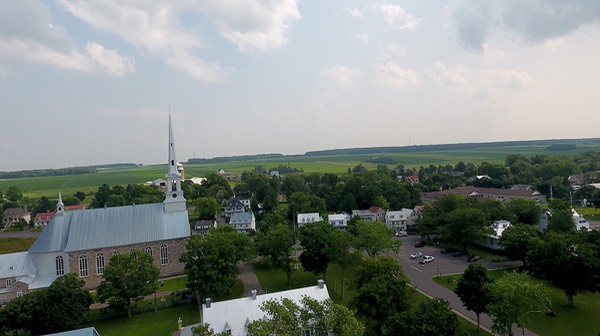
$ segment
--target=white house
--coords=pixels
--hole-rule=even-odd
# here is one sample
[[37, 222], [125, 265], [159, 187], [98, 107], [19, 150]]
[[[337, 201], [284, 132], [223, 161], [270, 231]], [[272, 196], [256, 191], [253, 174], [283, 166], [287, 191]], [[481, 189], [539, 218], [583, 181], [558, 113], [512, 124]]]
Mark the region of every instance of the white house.
[[[301, 288], [258, 295], [253, 289], [251, 296], [235, 299], [217, 302], [211, 302], [210, 297], [202, 306], [202, 314], [204, 323], [208, 324], [216, 333], [224, 332], [231, 335], [239, 336], [243, 336], [247, 335], [247, 326], [252, 322], [256, 320], [270, 318], [267, 314], [261, 310], [261, 305], [265, 302], [272, 300], [280, 301], [284, 298], [290, 299], [297, 304], [301, 304], [302, 298], [306, 296], [319, 301], [324, 301], [329, 299], [327, 287], [323, 280], [319, 280], [317, 285]], [[181, 333], [182, 336], [192, 336], [191, 329], [198, 324], [184, 327]]]
[[385, 222], [387, 227], [397, 232], [402, 232], [406, 231], [407, 227], [414, 225], [415, 219], [415, 215], [412, 209], [403, 208], [403, 209], [396, 211], [388, 211], [385, 216]]
[[298, 214], [297, 215], [297, 223], [298, 227], [300, 227], [306, 224], [316, 222], [323, 221], [323, 219], [320, 215], [319, 213], [300, 213]]
[[[578, 213], [572, 208], [571, 209], [573, 222], [576, 226], [576, 230], [578, 231], [584, 228], [590, 231], [590, 223], [583, 216]], [[547, 229], [551, 215], [551, 209], [543, 209], [542, 212], [539, 223], [538, 230], [543, 233]]]
[[384, 222], [385, 218], [385, 213], [386, 213], [384, 209], [377, 206], [371, 206], [369, 209], [365, 210], [352, 210], [352, 217], [359, 217], [366, 222], [368, 222], [379, 221]]
[[496, 220], [490, 227], [492, 230], [492, 234], [486, 235], [485, 240], [480, 244], [493, 250], [504, 250], [504, 247], [499, 244], [499, 240], [501, 237], [504, 230], [511, 226], [510, 221], [504, 220]]
[[332, 214], [328, 215], [328, 222], [335, 228], [346, 230], [347, 228], [348, 223], [349, 219], [349, 215], [345, 213], [340, 213], [342, 214]]
[[255, 217], [253, 212], [249, 211], [250, 212], [237, 212], [232, 214], [230, 218], [229, 224], [233, 227], [235, 231], [242, 233], [249, 234], [256, 230], [256, 226]]

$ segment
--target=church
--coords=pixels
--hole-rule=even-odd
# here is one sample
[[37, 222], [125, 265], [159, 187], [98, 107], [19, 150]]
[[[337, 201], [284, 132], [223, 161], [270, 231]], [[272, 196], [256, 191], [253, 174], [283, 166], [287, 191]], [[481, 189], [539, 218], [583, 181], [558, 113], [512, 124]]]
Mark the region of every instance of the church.
[[182, 175], [176, 159], [171, 120], [169, 115], [168, 167], [166, 177], [165, 199], [162, 203], [91, 209], [65, 211], [60, 192], [55, 216], [27, 252], [22, 252], [0, 255], [0, 304], [3, 304], [32, 290], [47, 287], [57, 278], [69, 272], [74, 273], [84, 280], [86, 289], [96, 288], [101, 282], [105, 267], [113, 255], [120, 253], [129, 253], [133, 250], [142, 251], [152, 256], [155, 264], [159, 269], [161, 278], [183, 274], [184, 266], [179, 260], [179, 256], [184, 252], [187, 241], [190, 236], [190, 228], [186, 203], [181, 186]]

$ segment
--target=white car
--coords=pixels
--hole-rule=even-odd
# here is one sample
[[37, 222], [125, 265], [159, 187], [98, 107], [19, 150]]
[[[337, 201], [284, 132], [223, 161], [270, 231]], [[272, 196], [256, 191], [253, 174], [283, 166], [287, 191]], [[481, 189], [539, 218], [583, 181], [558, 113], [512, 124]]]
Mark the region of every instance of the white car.
[[435, 258], [434, 257], [429, 255], [425, 255], [420, 261], [421, 264], [424, 264], [429, 263], [435, 260]]
[[410, 259], [414, 259], [418, 258], [422, 256], [422, 252], [418, 251], [415, 251], [417, 252], [413, 252], [410, 256]]
[[407, 236], [407, 232], [405, 231], [396, 231], [395, 234], [396, 237], [405, 237]]

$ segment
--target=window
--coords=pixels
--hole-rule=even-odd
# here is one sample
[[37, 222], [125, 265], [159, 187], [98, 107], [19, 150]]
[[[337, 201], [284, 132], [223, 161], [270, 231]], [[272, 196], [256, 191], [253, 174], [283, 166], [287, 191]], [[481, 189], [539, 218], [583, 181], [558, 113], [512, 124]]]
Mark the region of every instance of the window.
[[160, 255], [161, 265], [169, 264], [168, 263], [168, 249], [166, 245], [161, 245], [160, 250]]
[[113, 255], [112, 253], [113, 256], [119, 254], [119, 252], [120, 251], [117, 250], [113, 251]]
[[20, 290], [19, 289], [16, 293], [16, 297], [21, 297], [23, 294], [24, 293]]
[[147, 248], [146, 246], [145, 253], [151, 256], [153, 255], [152, 249], [149, 245]]
[[104, 272], [105, 262], [104, 257], [102, 253], [98, 253], [96, 257], [97, 270], [97, 274], [101, 276]]
[[56, 265], [56, 275], [61, 276], [59, 275], [64, 275], [65, 271], [64, 270], [64, 261], [62, 256], [57, 256], [55, 261]]
[[82, 277], [86, 277], [89, 275], [88, 272], [88, 263], [87, 256], [83, 255], [79, 257], [79, 276]]
[[12, 280], [10, 279], [6, 279], [6, 287], [10, 287], [12, 284]]

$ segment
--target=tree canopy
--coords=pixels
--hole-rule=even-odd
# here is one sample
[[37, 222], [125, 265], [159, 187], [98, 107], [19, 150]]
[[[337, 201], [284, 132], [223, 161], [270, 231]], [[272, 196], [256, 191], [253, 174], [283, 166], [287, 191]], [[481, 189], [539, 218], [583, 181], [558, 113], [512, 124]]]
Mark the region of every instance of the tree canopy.
[[463, 274], [458, 280], [455, 292], [467, 309], [476, 313], [477, 319], [477, 324], [478, 330], [480, 325], [479, 315], [486, 312], [486, 307], [491, 301], [489, 285], [494, 280], [488, 275], [487, 270], [483, 265], [476, 263], [471, 263], [466, 269]]

